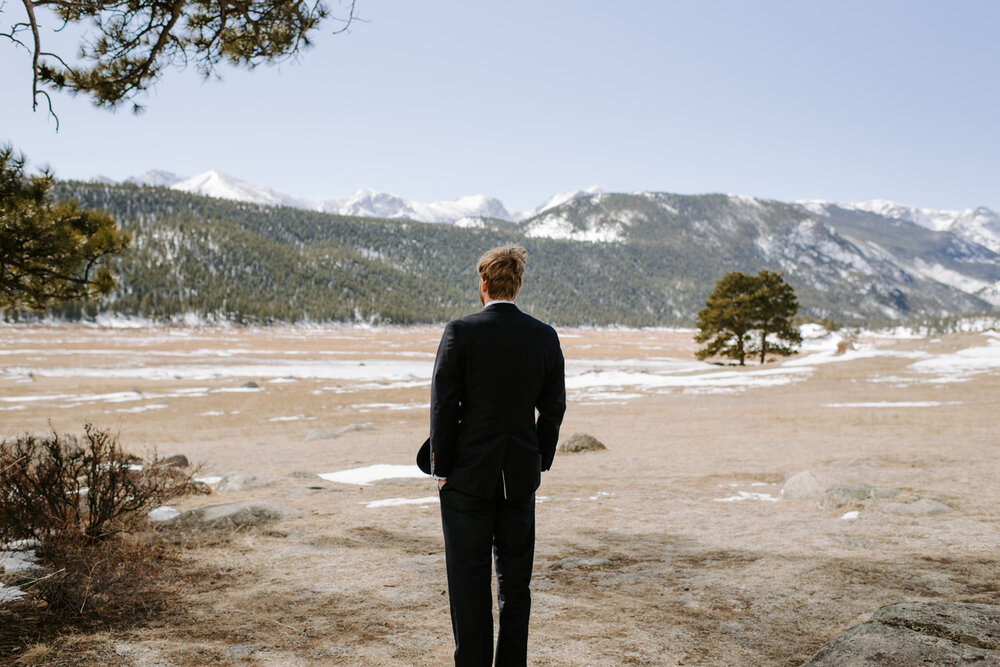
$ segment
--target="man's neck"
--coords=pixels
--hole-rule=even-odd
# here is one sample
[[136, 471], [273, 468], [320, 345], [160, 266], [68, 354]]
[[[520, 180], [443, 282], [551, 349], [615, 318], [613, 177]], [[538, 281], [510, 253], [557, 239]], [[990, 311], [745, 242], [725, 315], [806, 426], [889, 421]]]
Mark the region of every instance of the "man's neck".
[[484, 308], [488, 307], [494, 304], [514, 304], [514, 301], [508, 300], [504, 300], [497, 299], [493, 300], [489, 300], [484, 304]]

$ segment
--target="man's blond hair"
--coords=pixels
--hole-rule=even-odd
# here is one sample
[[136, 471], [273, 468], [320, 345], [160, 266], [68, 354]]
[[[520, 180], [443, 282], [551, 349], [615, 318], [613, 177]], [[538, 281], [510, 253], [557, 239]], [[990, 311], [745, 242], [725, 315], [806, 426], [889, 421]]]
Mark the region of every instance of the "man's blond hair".
[[526, 251], [523, 247], [515, 246], [505, 246], [491, 249], [485, 252], [480, 258], [477, 265], [478, 274], [486, 284], [486, 289], [491, 299], [512, 301], [517, 295], [521, 287], [526, 260]]

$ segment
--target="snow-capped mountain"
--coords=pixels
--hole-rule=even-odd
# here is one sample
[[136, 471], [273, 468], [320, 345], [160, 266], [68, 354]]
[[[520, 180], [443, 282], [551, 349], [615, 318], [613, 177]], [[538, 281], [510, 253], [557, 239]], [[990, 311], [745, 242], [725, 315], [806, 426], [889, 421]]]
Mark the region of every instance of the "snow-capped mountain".
[[[299, 197], [270, 188], [257, 186], [232, 176], [211, 170], [190, 178], [185, 178], [164, 170], [150, 170], [140, 175], [128, 178], [123, 182], [141, 185], [167, 187], [184, 192], [263, 205], [286, 206], [342, 215], [391, 219], [408, 219], [422, 222], [443, 223], [493, 218], [508, 221], [519, 221], [528, 217], [528, 213], [508, 210], [500, 200], [482, 195], [471, 195], [452, 200], [421, 202], [369, 189], [360, 189], [348, 198], [318, 200]], [[104, 178], [103, 183], [114, 183], [109, 179]]]
[[153, 169], [147, 171], [142, 174], [128, 178], [123, 182], [138, 185], [170, 187], [185, 180], [185, 177], [181, 176], [169, 171]]
[[219, 198], [273, 206], [290, 206], [298, 208], [315, 208], [312, 202], [294, 197], [270, 188], [259, 187], [231, 176], [211, 170], [171, 185], [171, 189]]
[[417, 202], [394, 195], [363, 188], [346, 199], [321, 202], [318, 208], [325, 212], [343, 215], [397, 219], [409, 219], [423, 222], [444, 223], [453, 223], [458, 220], [468, 218], [496, 218], [508, 221], [522, 220], [525, 215], [518, 212], [511, 212], [497, 199], [479, 195], [466, 196], [458, 199], [427, 202]]
[[534, 210], [534, 214], [536, 215], [574, 199], [591, 195], [605, 193], [603, 189], [597, 186], [592, 186], [584, 190], [569, 191], [558, 193], [552, 196]]
[[[716, 280], [730, 271], [756, 272], [763, 269], [783, 271], [799, 297], [805, 315], [850, 323], [905, 321], [920, 318], [941, 322], [960, 315], [1000, 313], [1000, 254], [973, 236], [982, 233], [992, 245], [997, 214], [982, 208], [952, 215], [911, 214], [903, 207], [806, 202], [792, 203], [726, 194], [684, 195], [659, 192], [574, 194], [518, 223], [466, 215], [429, 233], [403, 225], [387, 225], [363, 216], [423, 218], [440, 221], [461, 213], [502, 214], [493, 199], [473, 197], [447, 202], [421, 203], [366, 190], [349, 199], [309, 204], [358, 217], [340, 218], [296, 214], [239, 203], [234, 205], [161, 187], [137, 197], [135, 187], [67, 182], [57, 184], [63, 199], [77, 199], [83, 206], [108, 210], [136, 239], [122, 261], [130, 261], [137, 296], [173, 283], [172, 293], [184, 295], [175, 307], [186, 307], [199, 294], [205, 309], [229, 301], [260, 318], [340, 318], [377, 313], [400, 318], [397, 304], [409, 301], [383, 289], [386, 284], [417, 294], [415, 285], [443, 285], [432, 303], [443, 309], [419, 317], [446, 317], [466, 306], [454, 285], [463, 284], [468, 271], [469, 233], [461, 228], [478, 227], [475, 243], [516, 241], [545, 254], [548, 271], [541, 271], [533, 302], [574, 322], [645, 325], [692, 322]], [[302, 201], [217, 175], [188, 181], [190, 189], [268, 204]], [[153, 306], [122, 293], [121, 307], [153, 312]], [[344, 299], [332, 309], [326, 285], [342, 282]], [[205, 281], [204, 266], [216, 267], [210, 274], [228, 276], [230, 281]], [[566, 275], [572, 276], [572, 289], [564, 289]], [[536, 237], [556, 239], [537, 244]]]
[[[530, 213], [510, 210], [498, 199], [481, 195], [472, 195], [456, 199], [422, 202], [375, 190], [363, 189], [346, 198], [321, 200], [298, 197], [270, 188], [257, 186], [229, 175], [212, 170], [187, 179], [167, 171], [150, 170], [125, 182], [168, 187], [186, 192], [271, 206], [287, 206], [343, 215], [453, 224], [463, 227], [481, 227], [489, 218], [511, 222], [525, 222], [525, 236], [597, 242], [613, 242], [625, 238], [638, 213], [628, 207], [621, 210], [596, 206], [603, 198], [613, 196], [596, 186], [555, 194]], [[948, 232], [965, 241], [1000, 253], [1000, 215], [986, 207], [956, 211], [921, 208], [880, 199], [870, 201], [847, 204], [821, 200], [800, 201], [790, 204], [820, 218], [833, 216], [842, 222], [852, 213], [873, 216], [873, 225], [891, 226], [905, 223], [936, 232]], [[749, 210], [762, 205], [756, 198], [733, 195], [721, 195]], [[657, 201], [661, 193], [635, 192], [631, 196]]]
[[1000, 252], [1000, 214], [984, 207], [961, 210], [942, 210], [914, 207], [886, 200], [876, 200], [854, 203], [838, 203], [820, 200], [810, 200], [798, 202], [813, 212], [823, 212], [832, 207], [849, 210], [870, 212], [887, 219], [909, 222], [924, 228], [936, 231], [949, 231], [970, 242], [985, 246], [996, 252]]
[[[575, 197], [526, 220], [522, 226], [525, 235], [605, 244], [613, 243], [624, 249], [644, 245], [657, 248], [667, 263], [697, 274], [721, 275], [739, 266], [740, 270], [777, 269], [792, 277], [814, 304], [844, 302], [841, 295], [852, 294], [846, 313], [876, 313], [889, 318], [902, 318], [915, 311], [943, 314], [959, 312], [988, 312], [1000, 306], [1000, 253], [964, 232], [970, 228], [988, 235], [993, 213], [982, 208], [958, 215], [947, 223], [948, 229], [936, 230], [905, 219], [899, 209], [878, 208], [898, 216], [894, 217], [859, 206], [817, 202], [785, 203], [735, 195], [683, 195], [643, 192], [628, 194], [607, 193]], [[927, 213], [922, 219], [925, 223], [933, 217]]]

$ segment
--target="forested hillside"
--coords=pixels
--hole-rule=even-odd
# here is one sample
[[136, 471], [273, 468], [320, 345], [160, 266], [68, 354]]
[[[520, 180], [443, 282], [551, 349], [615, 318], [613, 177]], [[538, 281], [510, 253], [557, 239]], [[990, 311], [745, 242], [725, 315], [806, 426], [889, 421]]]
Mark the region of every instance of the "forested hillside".
[[[520, 243], [529, 250], [528, 274], [519, 302], [525, 311], [560, 325], [690, 326], [716, 280], [730, 270], [781, 269], [799, 294], [803, 315], [849, 323], [881, 324], [903, 319], [987, 311], [992, 306], [976, 299], [955, 299], [951, 311], [941, 307], [950, 292], [899, 296], [894, 286], [874, 290], [869, 282], [825, 279], [815, 259], [802, 262], [800, 272], [785, 256], [769, 258], [757, 241], [761, 224], [776, 234], [801, 234], [802, 211], [778, 208], [752, 222], [759, 231], [752, 236], [715, 195], [686, 198], [685, 205], [698, 213], [696, 226], [686, 217], [656, 216], [652, 210], [640, 216], [628, 199], [604, 196], [616, 209], [600, 214], [612, 223], [633, 222], [635, 234], [606, 242], [591, 242], [538, 236], [541, 215], [520, 224], [484, 219], [480, 228], [339, 216], [285, 207], [269, 207], [198, 196], [158, 187], [67, 182], [57, 185], [57, 197], [78, 199], [84, 207], [105, 209], [134, 237], [131, 247], [115, 262], [120, 284], [113, 295], [96, 307], [70, 303], [55, 314], [71, 318], [100, 311], [165, 319], [188, 313], [242, 322], [359, 321], [402, 324], [443, 321], [478, 307], [474, 263], [482, 251], [499, 244]], [[575, 200], [564, 207], [584, 207], [593, 214], [595, 202]], [[568, 215], [561, 205], [542, 216]]]

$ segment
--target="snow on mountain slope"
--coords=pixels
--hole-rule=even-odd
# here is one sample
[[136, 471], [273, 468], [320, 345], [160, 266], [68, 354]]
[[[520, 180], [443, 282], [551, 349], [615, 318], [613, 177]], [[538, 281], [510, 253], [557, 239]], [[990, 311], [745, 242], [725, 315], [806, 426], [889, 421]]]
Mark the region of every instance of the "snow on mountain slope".
[[876, 199], [870, 201], [847, 204], [838, 204], [842, 209], [868, 211], [889, 218], [907, 221], [935, 231], [948, 231], [956, 219], [961, 213], [957, 211], [940, 210], [912, 207], [887, 200]]
[[962, 212], [951, 226], [950, 230], [965, 239], [989, 248], [995, 252], [1000, 253], [1000, 214], [984, 207], [973, 209], [968, 209]]
[[152, 169], [147, 171], [142, 174], [128, 178], [123, 182], [138, 185], [166, 187], [170, 187], [187, 179], [169, 171]]
[[605, 192], [603, 189], [595, 185], [583, 190], [569, 191], [558, 193], [552, 196], [534, 210], [534, 214], [538, 214], [574, 199], [594, 194], [601, 194]]
[[326, 212], [344, 215], [373, 217], [395, 219], [410, 219], [424, 222], [441, 223], [452, 223], [463, 218], [496, 218], [508, 221], [523, 219], [523, 214], [509, 212], [499, 200], [481, 195], [464, 196], [458, 199], [427, 202], [408, 200], [399, 196], [367, 189], [361, 189], [345, 200], [329, 200], [321, 203], [319, 208]]
[[197, 194], [220, 198], [274, 206], [288, 206], [310, 209], [314, 207], [311, 203], [272, 189], [259, 187], [231, 176], [211, 170], [172, 185], [171, 189]]
[[868, 212], [892, 220], [901, 220], [935, 231], [949, 231], [966, 241], [980, 245], [1000, 253], [1000, 214], [984, 207], [959, 211], [955, 210], [940, 210], [908, 206], [887, 200], [874, 200], [856, 203], [839, 203], [822, 200], [802, 200], [795, 202], [811, 212], [819, 214], [828, 214], [831, 208]]

